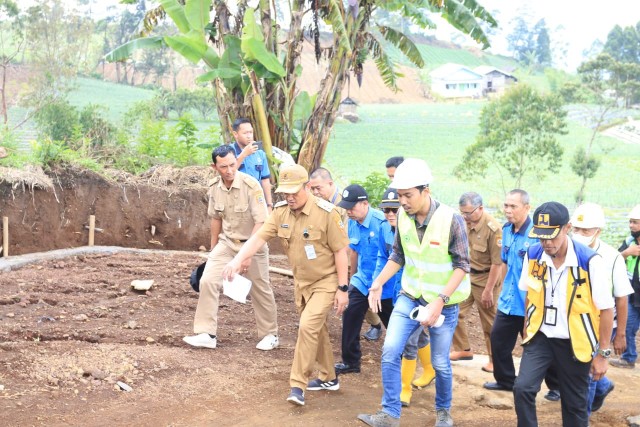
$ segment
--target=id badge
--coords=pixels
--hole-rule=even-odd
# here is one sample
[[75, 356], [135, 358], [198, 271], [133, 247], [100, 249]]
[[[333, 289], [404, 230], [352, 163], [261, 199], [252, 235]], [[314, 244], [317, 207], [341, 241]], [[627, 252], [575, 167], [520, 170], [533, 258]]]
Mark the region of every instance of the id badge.
[[557, 308], [550, 306], [545, 306], [545, 310], [544, 323], [547, 325], [552, 326], [556, 326], [557, 316]]
[[304, 247], [307, 258], [307, 259], [312, 260], [317, 258], [317, 256], [313, 245], [312, 244], [308, 244], [304, 246]]

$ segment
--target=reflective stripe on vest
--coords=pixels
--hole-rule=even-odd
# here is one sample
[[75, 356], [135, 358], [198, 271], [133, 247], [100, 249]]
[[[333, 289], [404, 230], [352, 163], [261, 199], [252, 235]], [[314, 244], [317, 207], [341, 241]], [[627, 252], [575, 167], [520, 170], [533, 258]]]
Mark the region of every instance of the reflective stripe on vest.
[[[448, 251], [451, 225], [454, 211], [450, 207], [440, 204], [434, 213], [427, 226], [422, 242], [419, 241], [415, 223], [401, 208], [398, 213], [398, 232], [401, 240], [405, 258], [405, 264], [401, 282], [403, 290], [415, 298], [423, 297], [427, 302], [434, 301], [445, 287], [453, 273], [452, 258]], [[468, 274], [465, 274], [464, 279], [450, 297], [449, 304], [456, 304], [466, 299], [470, 293], [470, 283]]]
[[[596, 253], [589, 248], [574, 246], [579, 266], [570, 268], [567, 277], [566, 304], [568, 329], [574, 356], [580, 361], [585, 363], [590, 362], [597, 348], [598, 340], [600, 312], [595, 305], [592, 298], [592, 291], [588, 269], [589, 261]], [[542, 247], [538, 243], [528, 250], [529, 262], [527, 280], [532, 283], [528, 286], [527, 297], [529, 304], [526, 310], [527, 316], [527, 337], [523, 340], [523, 344], [528, 343], [539, 330], [544, 320], [544, 311], [546, 291], [545, 284], [549, 282], [540, 278], [541, 268], [538, 263], [542, 252]], [[549, 277], [549, 268], [545, 266], [544, 278]], [[583, 282], [578, 286], [573, 284], [579, 281]]]

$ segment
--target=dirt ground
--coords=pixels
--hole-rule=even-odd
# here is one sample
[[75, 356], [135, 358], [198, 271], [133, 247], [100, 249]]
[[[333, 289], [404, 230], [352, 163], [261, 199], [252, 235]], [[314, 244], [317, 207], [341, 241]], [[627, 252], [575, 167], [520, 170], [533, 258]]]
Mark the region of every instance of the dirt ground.
[[[276, 351], [262, 352], [254, 348], [257, 341], [251, 307], [223, 297], [221, 301], [218, 349], [190, 349], [181, 339], [191, 332], [197, 297], [187, 282], [191, 269], [203, 260], [198, 252], [148, 252], [84, 255], [41, 261], [0, 273], [0, 426], [48, 425], [223, 426], [332, 426], [365, 425], [355, 419], [358, 413], [376, 411], [381, 400], [380, 361], [381, 342], [363, 342], [363, 373], [343, 375], [339, 392], [307, 392], [307, 406], [297, 408], [286, 402], [290, 365], [296, 337], [297, 318], [293, 298], [291, 278], [272, 273], [272, 284], [276, 295], [281, 346]], [[493, 377], [479, 369], [487, 358], [479, 355], [472, 362], [454, 362], [454, 387], [453, 416], [458, 426], [502, 426], [516, 425], [511, 394], [484, 391], [481, 385]], [[629, 415], [637, 415], [640, 390], [640, 370], [609, 369], [616, 386], [603, 408], [592, 417], [591, 426], [624, 426]], [[433, 386], [414, 392], [411, 406], [403, 411], [403, 426], [432, 425], [434, 390]], [[539, 396], [538, 405], [541, 426], [560, 425], [559, 404], [546, 401]], [[335, 356], [339, 361], [340, 321], [331, 315], [331, 335]], [[155, 279], [155, 285], [147, 292], [134, 291], [129, 284], [134, 279]], [[477, 323], [471, 325], [472, 346], [479, 351], [484, 347]], [[287, 259], [281, 255], [272, 255], [270, 264], [288, 269]], [[125, 382], [133, 391], [122, 391], [115, 382]]]

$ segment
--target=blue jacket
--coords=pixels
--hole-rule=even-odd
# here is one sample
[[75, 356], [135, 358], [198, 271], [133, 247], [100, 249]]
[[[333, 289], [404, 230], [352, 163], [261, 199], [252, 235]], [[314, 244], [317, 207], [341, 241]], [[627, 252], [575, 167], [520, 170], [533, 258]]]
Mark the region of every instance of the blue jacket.
[[532, 220], [528, 217], [517, 233], [513, 231], [513, 224], [507, 222], [503, 227], [502, 249], [501, 256], [503, 262], [507, 264], [507, 269], [502, 289], [499, 297], [497, 309], [507, 315], [524, 316], [525, 312], [525, 303], [526, 291], [519, 290], [518, 286], [523, 266], [524, 257], [528, 249], [535, 244], [538, 243], [538, 239], [528, 237], [529, 232], [533, 226]]
[[358, 260], [357, 271], [351, 278], [350, 283], [366, 296], [373, 280], [373, 274], [376, 267], [378, 252], [378, 241], [380, 233], [381, 224], [386, 221], [382, 212], [378, 210], [370, 208], [362, 224], [356, 221], [350, 219], [348, 222], [348, 234], [350, 242], [350, 248], [358, 253]]
[[[373, 278], [378, 276], [388, 261], [393, 246], [395, 235], [395, 230], [392, 229], [389, 223], [385, 220], [381, 226], [381, 230], [378, 241], [378, 253], [376, 266]], [[401, 279], [403, 268], [401, 268], [388, 282], [383, 285], [383, 289], [381, 299], [385, 299], [392, 298], [394, 305], [401, 289]]]
[[[254, 153], [246, 157], [238, 169], [238, 170], [247, 174], [255, 178], [259, 182], [263, 179], [271, 177], [267, 159], [266, 154], [263, 150], [259, 150]], [[239, 156], [242, 150], [236, 141], [233, 146], [236, 156]]]

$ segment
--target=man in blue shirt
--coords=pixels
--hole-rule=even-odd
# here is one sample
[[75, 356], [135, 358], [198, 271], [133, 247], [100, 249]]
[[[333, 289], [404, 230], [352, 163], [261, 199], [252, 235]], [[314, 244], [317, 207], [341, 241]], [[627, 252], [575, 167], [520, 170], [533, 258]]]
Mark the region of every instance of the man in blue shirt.
[[526, 292], [519, 290], [518, 286], [523, 266], [524, 257], [528, 248], [539, 240], [528, 236], [533, 224], [528, 215], [530, 208], [529, 194], [525, 190], [515, 189], [507, 194], [504, 204], [504, 210], [507, 222], [503, 227], [502, 252], [501, 256], [503, 263], [506, 267], [506, 273], [502, 290], [499, 297], [496, 315], [492, 329], [490, 338], [493, 355], [494, 373], [495, 382], [486, 382], [483, 387], [490, 390], [512, 391], [516, 376], [512, 353], [516, 343], [518, 334], [522, 334], [524, 325], [525, 305]]
[[[348, 234], [350, 242], [352, 274], [349, 289], [349, 304], [343, 315], [342, 348], [342, 362], [335, 365], [336, 374], [360, 373], [361, 352], [360, 345], [360, 330], [366, 313], [369, 308], [368, 295], [377, 261], [379, 236], [382, 231], [381, 227], [386, 218], [381, 211], [370, 208], [366, 191], [359, 185], [350, 185], [342, 192], [342, 199], [338, 205], [346, 210], [349, 217]], [[390, 288], [388, 297], [382, 300], [381, 320], [386, 325], [393, 309], [393, 283], [389, 283]]]
[[238, 170], [251, 176], [259, 182], [263, 190], [269, 214], [271, 213], [273, 206], [271, 190], [270, 173], [266, 153], [258, 147], [258, 144], [254, 143], [254, 135], [253, 128], [249, 119], [245, 118], [237, 118], [232, 125], [232, 133], [236, 141], [232, 145], [236, 155], [239, 166]]

